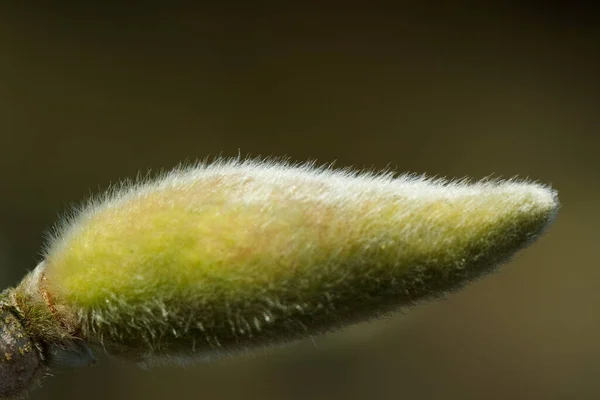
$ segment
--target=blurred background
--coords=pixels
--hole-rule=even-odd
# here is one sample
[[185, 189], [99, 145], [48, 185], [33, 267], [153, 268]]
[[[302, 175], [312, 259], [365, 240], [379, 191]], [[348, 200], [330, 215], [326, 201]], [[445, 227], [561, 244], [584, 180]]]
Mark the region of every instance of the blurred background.
[[58, 373], [30, 395], [31, 399], [397, 399], [600, 399], [600, 289], [599, 247], [600, 143], [600, 26], [592, 9], [581, 9], [577, 2], [545, 7], [486, 7], [433, 4], [389, 7], [342, 8], [283, 5], [263, 8], [255, 4], [230, 8], [94, 5], [83, 6], [0, 7], [0, 286], [13, 285], [40, 260], [43, 235], [66, 209], [122, 178], [133, 177], [140, 171], [169, 169], [180, 162], [219, 156], [285, 156], [294, 161], [336, 162], [335, 166], [394, 170], [450, 177], [528, 177], [557, 187], [563, 207], [549, 233], [495, 274], [444, 300], [407, 310], [388, 320], [353, 327], [343, 332], [239, 360], [146, 371], [102, 356], [98, 367]]

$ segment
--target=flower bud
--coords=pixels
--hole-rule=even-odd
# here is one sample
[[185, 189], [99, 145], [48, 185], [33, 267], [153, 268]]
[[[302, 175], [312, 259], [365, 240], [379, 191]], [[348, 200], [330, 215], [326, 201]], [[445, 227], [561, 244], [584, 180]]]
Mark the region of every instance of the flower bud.
[[91, 343], [101, 343], [108, 351], [147, 361], [175, 356], [227, 352], [293, 340], [379, 315], [424, 298], [437, 296], [483, 274], [532, 241], [551, 221], [558, 207], [555, 192], [539, 184], [511, 181], [468, 184], [405, 176], [397, 178], [268, 163], [244, 162], [224, 162], [175, 171], [156, 180], [118, 188], [99, 200], [94, 201], [66, 223], [49, 246], [42, 285], [58, 318], [79, 329], [79, 335]]
[[185, 360], [215, 354], [219, 355], [298, 339], [376, 317], [424, 299], [441, 296], [490, 271], [529, 244], [550, 225], [559, 207], [555, 191], [537, 183], [512, 181], [454, 182], [409, 176], [361, 174], [268, 162], [232, 161], [179, 169], [155, 179], [118, 186], [66, 219], [49, 242], [44, 261], [0, 300], [0, 397], [21, 392], [53, 363], [75, 366], [94, 364], [95, 359], [87, 345], [146, 364]]

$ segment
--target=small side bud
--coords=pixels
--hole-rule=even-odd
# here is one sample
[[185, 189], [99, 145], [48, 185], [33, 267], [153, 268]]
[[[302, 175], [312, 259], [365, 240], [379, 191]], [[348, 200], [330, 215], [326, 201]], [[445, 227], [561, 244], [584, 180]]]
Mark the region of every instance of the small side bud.
[[37, 348], [27, 333], [20, 321], [15, 314], [15, 310], [11, 306], [0, 303], [0, 398], [17, 395], [21, 394], [34, 384], [35, 384], [44, 368], [42, 361]]

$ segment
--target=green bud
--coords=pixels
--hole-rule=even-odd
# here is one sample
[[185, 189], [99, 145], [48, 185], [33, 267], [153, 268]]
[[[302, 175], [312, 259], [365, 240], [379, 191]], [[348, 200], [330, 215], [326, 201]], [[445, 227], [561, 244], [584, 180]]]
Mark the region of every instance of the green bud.
[[[44, 261], [15, 290], [15, 304], [28, 322], [27, 328], [34, 341], [62, 348], [76, 340], [104, 348], [107, 352], [148, 364], [224, 354], [295, 340], [383, 314], [427, 298], [442, 295], [489, 271], [538, 237], [555, 217], [559, 205], [555, 192], [544, 185], [519, 181], [452, 182], [409, 176], [359, 174], [310, 167], [246, 161], [217, 163], [176, 170], [155, 180], [120, 186], [90, 203], [62, 224], [49, 244]], [[83, 351], [70, 350], [70, 354], [81, 355], [84, 364], [93, 357]]]

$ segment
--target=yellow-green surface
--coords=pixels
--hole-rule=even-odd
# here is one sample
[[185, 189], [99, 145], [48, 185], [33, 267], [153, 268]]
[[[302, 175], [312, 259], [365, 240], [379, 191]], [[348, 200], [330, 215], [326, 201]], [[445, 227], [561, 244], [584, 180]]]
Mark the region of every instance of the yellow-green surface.
[[68, 221], [49, 245], [43, 285], [55, 306], [76, 317], [84, 330], [79, 336], [111, 348], [125, 347], [136, 357], [165, 354], [192, 356], [214, 350], [230, 351], [261, 344], [284, 342], [366, 318], [373, 318], [394, 307], [409, 304], [426, 296], [438, 295], [486, 271], [528, 243], [546, 227], [558, 208], [554, 192], [540, 185], [514, 182], [466, 184], [424, 180], [420, 178], [358, 175], [306, 167], [291, 167], [276, 163], [234, 162], [178, 170], [155, 182], [143, 183], [130, 189], [122, 188], [99, 200]]

